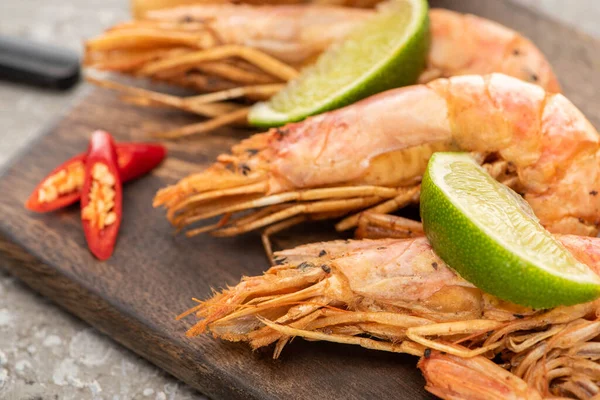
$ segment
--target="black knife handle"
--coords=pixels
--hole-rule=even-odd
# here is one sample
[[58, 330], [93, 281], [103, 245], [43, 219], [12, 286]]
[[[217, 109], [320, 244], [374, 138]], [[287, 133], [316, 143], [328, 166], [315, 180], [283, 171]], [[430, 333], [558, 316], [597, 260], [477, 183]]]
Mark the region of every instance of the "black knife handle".
[[0, 79], [56, 89], [65, 90], [71, 87], [78, 82], [80, 75], [80, 65], [78, 56], [71, 51], [49, 45], [31, 42], [23, 39], [4, 36], [0, 36]]

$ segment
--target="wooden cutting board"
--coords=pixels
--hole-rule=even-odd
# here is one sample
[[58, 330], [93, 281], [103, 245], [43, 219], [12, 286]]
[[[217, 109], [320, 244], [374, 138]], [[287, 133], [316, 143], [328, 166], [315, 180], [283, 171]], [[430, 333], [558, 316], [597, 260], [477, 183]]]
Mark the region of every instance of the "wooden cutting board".
[[[85, 149], [90, 131], [100, 128], [113, 132], [118, 140], [142, 140], [145, 133], [177, 126], [194, 120], [176, 111], [142, 109], [121, 104], [111, 92], [95, 91], [17, 158], [0, 179], [0, 251], [3, 265], [33, 288], [145, 358], [213, 398], [321, 399], [330, 398], [422, 399], [431, 397], [422, 389], [424, 381], [415, 367], [417, 359], [409, 356], [371, 351], [352, 346], [296, 340], [284, 350], [281, 360], [271, 360], [271, 349], [252, 353], [246, 345], [219, 342], [208, 335], [189, 340], [183, 334], [192, 321], [176, 322], [174, 316], [190, 307], [192, 297], [206, 298], [211, 289], [236, 284], [242, 275], [257, 275], [268, 267], [257, 234], [229, 239], [216, 239], [206, 235], [190, 239], [174, 235], [162, 211], [151, 208], [151, 200], [156, 190], [194, 171], [200, 171], [212, 162], [215, 156], [248, 135], [248, 131], [223, 130], [196, 140], [169, 143], [170, 158], [151, 175], [126, 185], [124, 196], [124, 220], [114, 257], [103, 263], [94, 260], [87, 250], [76, 206], [52, 215], [36, 215], [26, 211], [22, 205], [35, 184], [60, 162]], [[519, 30], [534, 40], [552, 61], [566, 93], [596, 125], [600, 127], [600, 106], [594, 88], [600, 84], [600, 44], [592, 39], [509, 2], [492, 0], [432, 1], [433, 5], [478, 14]], [[294, 240], [313, 241], [322, 237], [314, 233], [323, 229], [308, 225], [295, 233]], [[292, 241], [281, 241], [284, 246], [292, 245]]]

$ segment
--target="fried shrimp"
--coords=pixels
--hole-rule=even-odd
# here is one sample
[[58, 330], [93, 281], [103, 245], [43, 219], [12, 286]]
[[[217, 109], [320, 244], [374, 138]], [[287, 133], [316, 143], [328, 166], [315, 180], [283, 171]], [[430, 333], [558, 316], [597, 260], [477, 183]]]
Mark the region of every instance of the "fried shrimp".
[[[223, 340], [248, 342], [254, 349], [274, 344], [274, 357], [278, 357], [288, 341], [294, 337], [356, 345], [377, 350], [412, 354], [422, 358], [419, 364], [427, 381], [426, 389], [443, 398], [489, 399], [496, 398], [534, 399], [551, 395], [586, 399], [592, 397], [600, 380], [596, 361], [600, 356], [600, 323], [597, 319], [600, 301], [546, 310], [536, 310], [508, 303], [483, 292], [461, 278], [436, 255], [425, 237], [408, 239], [387, 239], [314, 243], [276, 253], [276, 264], [261, 276], [244, 277], [238, 285], [223, 290], [181, 316], [195, 314], [200, 320], [187, 331], [188, 337], [208, 332]], [[557, 235], [558, 240], [579, 260], [600, 273], [600, 239], [570, 235]]]
[[[209, 231], [216, 236], [229, 236], [276, 224], [288, 225], [312, 218], [331, 218], [366, 210], [386, 214], [418, 201], [420, 180], [431, 154], [436, 151], [469, 151], [485, 165], [492, 176], [512, 187], [528, 201], [544, 227], [553, 232], [595, 236], [600, 222], [600, 140], [596, 130], [573, 104], [562, 95], [547, 92], [537, 86], [499, 73], [486, 76], [463, 76], [436, 80], [426, 85], [418, 85], [387, 91], [341, 109], [253, 136], [233, 147], [231, 153], [219, 156], [217, 162], [205, 171], [189, 176], [157, 193], [153, 205], [166, 207], [169, 220], [180, 229], [215, 216], [228, 216], [226, 221], [192, 230], [189, 234]], [[355, 214], [336, 224], [340, 231], [356, 226], [359, 216]], [[240, 216], [230, 214], [254, 210], [253, 214]]]
[[[177, 108], [211, 118], [211, 123], [202, 123], [165, 133], [165, 137], [173, 138], [206, 132], [226, 124], [245, 123], [246, 112], [229, 108], [237, 106], [228, 100], [239, 98], [255, 101], [268, 99], [280, 90], [286, 82], [294, 78], [300, 68], [312, 64], [324, 50], [343, 39], [358, 26], [375, 14], [374, 10], [348, 8], [329, 5], [266, 5], [204, 4], [149, 12], [145, 18], [115, 26], [100, 36], [86, 41], [85, 65], [100, 70], [119, 72], [193, 88], [202, 92], [217, 92], [182, 98], [117, 84], [110, 81], [91, 79], [94, 84], [126, 93], [126, 100], [139, 105], [159, 105]], [[431, 45], [426, 67], [417, 83], [426, 83], [437, 78], [471, 74], [503, 73], [541, 86], [549, 92], [560, 92], [560, 87], [548, 61], [533, 43], [519, 33], [490, 20], [441, 9], [430, 10]], [[223, 103], [222, 113], [214, 115], [213, 109], [206, 107], [211, 103]]]

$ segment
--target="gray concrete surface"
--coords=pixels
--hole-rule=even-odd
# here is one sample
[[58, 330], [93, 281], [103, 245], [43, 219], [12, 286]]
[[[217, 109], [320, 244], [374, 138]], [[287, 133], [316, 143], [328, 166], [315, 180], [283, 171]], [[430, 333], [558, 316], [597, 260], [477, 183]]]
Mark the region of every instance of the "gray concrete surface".
[[[0, 264], [0, 398], [12, 400], [94, 399], [117, 400], [140, 399], [172, 400], [203, 399], [200, 395], [66, 313], [3, 272]], [[79, 51], [82, 39], [92, 36], [113, 23], [128, 18], [127, 0], [2, 0], [0, 7], [0, 34], [10, 34], [63, 45]], [[60, 115], [61, 111], [77, 100], [88, 88], [83, 84], [72, 92], [60, 94], [0, 82], [0, 166], [37, 136], [41, 128]], [[590, 34], [600, 36], [600, 4], [595, 0], [518, 0], [523, 4], [568, 22]]]
[[[66, 313], [3, 272], [0, 264], [0, 399], [17, 400], [93, 399], [116, 400], [142, 399], [157, 400], [187, 400], [204, 398], [184, 384], [172, 378], [79, 320]], [[1, 0], [0, 5], [0, 34], [20, 36], [61, 45], [80, 51], [82, 39], [99, 33], [104, 28], [128, 17], [128, 0]], [[89, 89], [84, 84], [67, 93], [58, 93], [0, 82], [0, 167], [40, 133], [40, 129], [55, 119]]]

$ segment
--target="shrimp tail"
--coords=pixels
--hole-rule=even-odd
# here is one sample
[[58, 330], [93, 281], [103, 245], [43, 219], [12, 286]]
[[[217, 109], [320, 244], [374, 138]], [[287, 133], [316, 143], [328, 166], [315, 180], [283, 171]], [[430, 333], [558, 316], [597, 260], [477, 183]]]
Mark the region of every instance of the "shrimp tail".
[[425, 389], [431, 393], [443, 399], [454, 400], [478, 400], [482, 399], [497, 400], [511, 399], [518, 400], [541, 400], [542, 398], [538, 391], [528, 386], [526, 382], [481, 355], [467, 359], [435, 351], [428, 350], [417, 364], [425, 377], [426, 383]]

